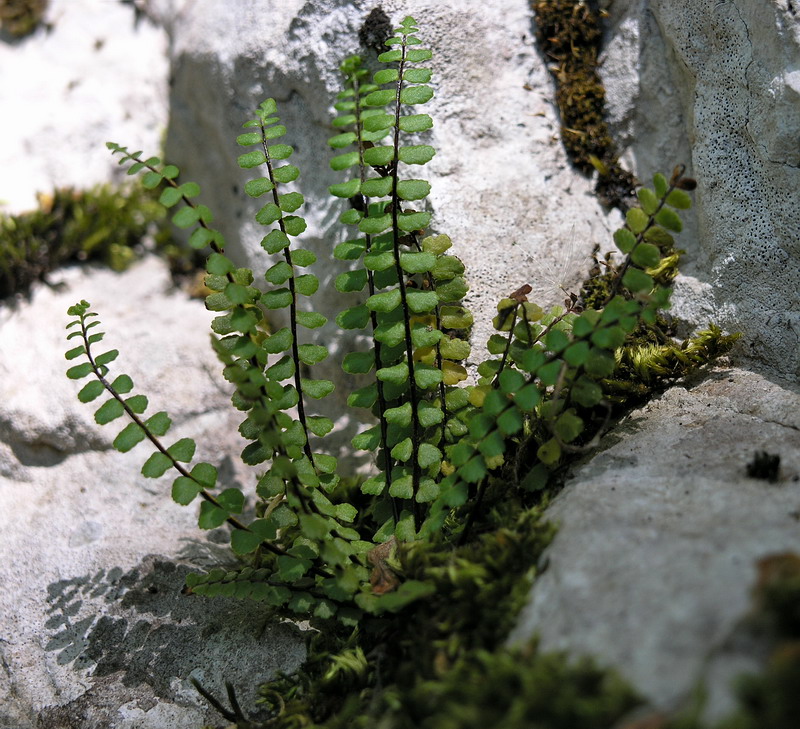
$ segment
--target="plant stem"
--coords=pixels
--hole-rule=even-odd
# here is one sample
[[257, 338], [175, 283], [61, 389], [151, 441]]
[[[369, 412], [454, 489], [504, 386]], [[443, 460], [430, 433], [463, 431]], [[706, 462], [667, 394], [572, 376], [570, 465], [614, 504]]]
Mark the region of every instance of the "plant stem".
[[[292, 262], [288, 244], [283, 250], [285, 262], [291, 267], [292, 274], [288, 281], [291, 298], [289, 321], [292, 338], [292, 356], [295, 364], [294, 379], [295, 387], [298, 393], [298, 420], [301, 424], [305, 437], [303, 450], [311, 465], [315, 466], [313, 453], [311, 448], [304, 403], [304, 394], [300, 369], [297, 321], [297, 307], [298, 297], [294, 278], [295, 268]], [[261, 140], [268, 170], [269, 178], [273, 185], [272, 192], [273, 200], [276, 206], [280, 207], [277, 186], [274, 176], [272, 162], [266, 141], [264, 124], [260, 122], [262, 140]], [[281, 232], [286, 235], [285, 223], [282, 216], [278, 221]]]
[[[106, 390], [119, 402], [130, 419], [141, 428], [147, 438], [159, 452], [169, 459], [171, 466], [183, 476], [197, 483], [202, 488], [199, 492], [200, 497], [218, 508], [223, 508], [215, 497], [207, 491], [197, 479], [178, 461], [169, 452], [121, 396], [110, 384], [97, 364], [91, 352], [91, 346], [88, 340], [88, 331], [85, 325], [85, 317], [81, 316], [81, 333], [86, 351], [86, 355], [94, 374]], [[272, 553], [283, 556], [288, 553], [284, 550], [271, 542], [263, 541], [262, 546]], [[233, 516], [228, 516], [225, 521], [237, 530], [251, 531], [246, 526]]]
[[409, 373], [409, 395], [412, 412], [411, 418], [412, 462], [412, 495], [415, 529], [419, 527], [419, 509], [416, 499], [420, 478], [420, 470], [418, 460], [420, 433], [418, 418], [418, 398], [416, 387], [411, 332], [410, 311], [408, 306], [404, 272], [400, 263], [400, 237], [398, 223], [398, 216], [401, 202], [397, 192], [399, 159], [399, 143], [402, 78], [406, 59], [407, 43], [404, 35], [401, 50], [395, 99], [395, 116], [393, 145], [394, 149], [394, 159], [391, 170], [392, 185], [391, 190], [391, 207], [393, 246], [397, 276], [403, 310], [406, 355]]
[[506, 345], [502, 355], [500, 365], [492, 381], [492, 388], [495, 389], [499, 387], [499, 376], [505, 367], [514, 335], [514, 330], [516, 323], [518, 310], [522, 305], [518, 303], [515, 307], [512, 316], [512, 322], [509, 331], [509, 335], [506, 341]]
[[[378, 398], [378, 417], [380, 426], [381, 446], [385, 461], [384, 468], [386, 488], [385, 492], [390, 500], [395, 521], [399, 521], [399, 511], [395, 497], [388, 496], [392, 481], [392, 460], [388, 443], [388, 424], [384, 415], [387, 408], [383, 381], [375, 378]], [[364, 151], [362, 137], [363, 127], [359, 89], [359, 83], [357, 74], [354, 70], [351, 77], [354, 90], [357, 144], [361, 184], [367, 180], [367, 166], [363, 158]], [[378, 326], [377, 312], [370, 310], [370, 318], [373, 334], [373, 346], [376, 372], [382, 365], [381, 348], [381, 343], [374, 337], [374, 333]], [[367, 273], [368, 289], [370, 296], [375, 295], [374, 272], [365, 266]], [[365, 255], [371, 251], [373, 237], [369, 234], [365, 234]], [[363, 202], [367, 214], [370, 202], [368, 197], [363, 196]]]

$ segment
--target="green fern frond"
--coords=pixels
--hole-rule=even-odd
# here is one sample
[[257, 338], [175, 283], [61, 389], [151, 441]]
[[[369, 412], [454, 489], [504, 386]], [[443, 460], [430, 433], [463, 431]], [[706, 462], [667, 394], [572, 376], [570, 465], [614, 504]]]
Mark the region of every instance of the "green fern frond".
[[[345, 85], [335, 104], [332, 168], [349, 176], [329, 190], [349, 205], [339, 219], [356, 232], [334, 248], [333, 256], [351, 267], [335, 279], [336, 289], [356, 300], [335, 318], [341, 329], [364, 331], [371, 345], [343, 357], [344, 371], [370, 380], [347, 397], [350, 407], [369, 409], [378, 421], [353, 437], [353, 448], [374, 452], [378, 471], [362, 482], [339, 475], [337, 459], [315, 445], [334, 428], [331, 419], [313, 414], [314, 402], [333, 391], [332, 381], [312, 378], [307, 369], [327, 359], [328, 348], [303, 339], [303, 331], [325, 325], [326, 316], [306, 306], [320, 287], [312, 268], [318, 255], [298, 244], [306, 226], [303, 195], [287, 186], [300, 178], [274, 98], [263, 102], [238, 136], [240, 168], [252, 171], [244, 194], [262, 201], [254, 219], [266, 229], [260, 244], [271, 259], [261, 281], [226, 255], [224, 241], [194, 182], [179, 182], [179, 168], [110, 142], [109, 149], [158, 196], [176, 226], [190, 230], [191, 247], [208, 250], [205, 307], [214, 312], [212, 345], [233, 388], [232, 404], [242, 412], [243, 462], [255, 468], [254, 514], [241, 488], [218, 489], [216, 468], [205, 461], [191, 465], [197, 447], [189, 437], [163, 445], [172, 421], [164, 411], [146, 418], [147, 398], [131, 394], [134, 383], [124, 374], [111, 381], [106, 377], [116, 349], [95, 356], [90, 347], [103, 339], [86, 301], [71, 307], [70, 339], [81, 337], [66, 358], [87, 358], [67, 370], [72, 379], [95, 376], [77, 395], [85, 403], [110, 394], [94, 413], [101, 425], [127, 414], [131, 421], [113, 441], [123, 453], [148, 439], [156, 448], [142, 468], [148, 478], [176, 469], [172, 498], [183, 505], [200, 499], [199, 526], [208, 529], [228, 523], [239, 567], [189, 576], [190, 593], [252, 598], [283, 614], [310, 616], [322, 626], [332, 618], [355, 627], [365, 612], [384, 619], [435, 602], [443, 573], [415, 569], [414, 556], [443, 543], [465, 548], [481, 538], [471, 534], [489, 500], [492, 510], [541, 498], [554, 472], [597, 443], [617, 402], [690, 374], [729, 349], [736, 338], [712, 326], [682, 344], [670, 340], [664, 317], [680, 255], [674, 244], [695, 183], [680, 168], [637, 192], [639, 206], [627, 210], [624, 226], [613, 235], [618, 252], [597, 265], [581, 303], [575, 296], [547, 313], [527, 298], [532, 288], [525, 284], [499, 302], [488, 344], [489, 358], [477, 367], [477, 383], [468, 385], [469, 332], [474, 320], [463, 302], [468, 291], [465, 270], [448, 235], [430, 233], [429, 184], [418, 172], [436, 153], [424, 136], [434, 122], [417, 108], [433, 97], [431, 52], [422, 46], [414, 19], [406, 17], [378, 59], [385, 66], [371, 77], [356, 55], [342, 62]], [[333, 653], [323, 681], [369, 681], [357, 640]], [[271, 332], [265, 323], [271, 311], [286, 314], [286, 325]], [[481, 569], [449, 556], [448, 565], [463, 576]]]

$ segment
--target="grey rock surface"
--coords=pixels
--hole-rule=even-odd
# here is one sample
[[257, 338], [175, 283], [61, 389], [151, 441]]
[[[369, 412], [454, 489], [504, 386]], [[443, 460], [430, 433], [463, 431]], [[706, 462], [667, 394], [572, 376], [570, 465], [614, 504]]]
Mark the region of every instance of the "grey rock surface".
[[[432, 49], [435, 97], [424, 109], [435, 120], [430, 139], [438, 153], [427, 166], [408, 170], [432, 181], [433, 231], [451, 235], [455, 252], [466, 264], [472, 289], [467, 298], [476, 322], [473, 334], [474, 363], [481, 359], [497, 301], [525, 283], [533, 284], [538, 301], [555, 305], [565, 298], [559, 287], [579, 284], [590, 266], [589, 255], [595, 241], [607, 248], [620, 216], [604, 212], [591, 193], [593, 183], [570, 170], [560, 141], [551, 78], [533, 40], [532, 14], [527, 0], [477, 1], [388, 0], [380, 3], [395, 25], [408, 13], [420, 22], [420, 39]], [[332, 152], [325, 141], [338, 132], [331, 125], [333, 101], [343, 82], [337, 66], [345, 56], [358, 52], [375, 66], [376, 53], [359, 47], [359, 29], [375, 3], [371, 0], [323, 0], [263, 3], [239, 0], [222, 5], [211, 0], [188, 3], [158, 1], [151, 5], [157, 18], [170, 29], [173, 82], [167, 154], [189, 178], [199, 181], [234, 256], [259, 272], [267, 266], [260, 243], [265, 231], [252, 220], [262, 203], [242, 195], [243, 184], [252, 175], [238, 168], [235, 138], [263, 98], [274, 96], [296, 152], [292, 159], [302, 172], [297, 184], [307, 203], [301, 210], [309, 225], [301, 241], [322, 255], [349, 235], [336, 220], [346, 204], [330, 197], [327, 187], [346, 178], [328, 168]], [[328, 316], [354, 303], [335, 292], [331, 283], [340, 270], [337, 262], [319, 269], [322, 296], [317, 306]], [[327, 376], [339, 382], [338, 362], [353, 344], [325, 327], [318, 335], [333, 348]], [[199, 152], [198, 140], [211, 140]]]
[[175, 424], [166, 438], [168, 444], [186, 435], [197, 439], [199, 457], [218, 465], [223, 485], [238, 485], [251, 495], [255, 477], [236, 458], [244, 443], [237, 432], [238, 419], [218, 376], [219, 366], [207, 341], [210, 316], [201, 303], [174, 290], [163, 262], [150, 257], [120, 276], [106, 270], [70, 268], [52, 276], [55, 288], [37, 287], [30, 300], [0, 305], [0, 512], [4, 520], [0, 540], [0, 727], [108, 729], [190, 728], [219, 718], [187, 681], [193, 676], [217, 696], [224, 696], [224, 680], [233, 682], [245, 704], [252, 704], [256, 685], [279, 670], [293, 671], [304, 658], [304, 639], [292, 625], [266, 624], [262, 605], [181, 595], [185, 573], [231, 561], [222, 530], [204, 534], [196, 525], [196, 505], [181, 508], [170, 499], [170, 475], [148, 481], [139, 471], [150, 450], [143, 445], [124, 455], [111, 448], [111, 441], [122, 426], [94, 424], [92, 407], [80, 404], [76, 396], [81, 385], [64, 377], [66, 307], [85, 297], [102, 316], [104, 349], [117, 348], [122, 352], [110, 372], [130, 374], [138, 392], [148, 393], [151, 413], [166, 408]]
[[[680, 245], [687, 250], [686, 273], [677, 286], [675, 312], [691, 327], [713, 320], [747, 335], [738, 353], [787, 378], [800, 374], [800, 221], [793, 199], [800, 184], [796, 140], [800, 124], [797, 113], [798, 18], [784, 0], [719, 2], [709, 10], [707, 2], [640, 0], [634, 3], [608, 3], [610, 23], [601, 73], [608, 88], [611, 121], [630, 167], [644, 180], [683, 161], [700, 182]], [[529, 4], [523, 0], [496, 2], [383, 2], [395, 23], [407, 12], [421, 20], [421, 36], [434, 48], [435, 98], [426, 108], [436, 123], [430, 139], [439, 152], [424, 171], [433, 184], [434, 229], [450, 234], [470, 273], [473, 290], [468, 299], [477, 316], [473, 339], [476, 362], [482, 356], [490, 313], [497, 299], [529, 281], [541, 301], [556, 303], [563, 297], [558, 287], [574, 285], [585, 273], [592, 244], [606, 248], [620, 217], [603, 211], [590, 193], [591, 182], [570, 170], [557, 137], [558, 121], [547, 64], [531, 41], [535, 28]], [[309, 227], [304, 240], [318, 251], [327, 250], [344, 235], [334, 223], [342, 204], [329, 199], [326, 186], [341, 179], [328, 169], [325, 139], [332, 134], [330, 106], [340, 82], [334, 70], [341, 57], [358, 50], [358, 29], [374, 3], [329, 1], [277, 3], [270, 13], [252, 0], [237, 0], [226, 23], [218, 3], [202, 0], [185, 13], [181, 3], [156, 3], [162, 22], [171, 30], [174, 79], [168, 153], [190, 177], [200, 181], [213, 208], [226, 211], [221, 224], [235, 256], [258, 270], [264, 267], [259, 228], [251, 222], [258, 201], [243, 201], [240, 192], [247, 177], [236, 167], [234, 137], [251, 110], [268, 94], [276, 98], [294, 144]], [[323, 309], [340, 311], [345, 301], [328, 286]], [[197, 137], [216, 140], [219, 144], [197, 155]], [[331, 283], [338, 269], [326, 270], [323, 283]], [[337, 379], [335, 350], [328, 376]]]
[[800, 9], [791, 0], [639, 0], [609, 3], [611, 29], [601, 68], [615, 133], [626, 148], [625, 158], [643, 179], [674, 162], [686, 162], [698, 182], [694, 220], [679, 242], [688, 255], [675, 297], [676, 311], [687, 320], [702, 324], [710, 319], [745, 334], [739, 352], [788, 379], [800, 376], [800, 214], [796, 203], [800, 178]]
[[[545, 557], [545, 571], [537, 580], [512, 638], [516, 642], [538, 633], [542, 648], [592, 654], [608, 665], [614, 665], [661, 710], [685, 708], [702, 679], [709, 694], [707, 712], [717, 717], [732, 709], [731, 683], [738, 674], [764, 667], [758, 645], [748, 641], [744, 621], [751, 609], [750, 591], [756, 580], [756, 562], [767, 555], [800, 551], [800, 390], [741, 369], [718, 370], [695, 387], [674, 387], [630, 416], [603, 438], [599, 452], [577, 471], [547, 513], [561, 526]], [[746, 468], [758, 449], [782, 457], [778, 483], [748, 478]]]

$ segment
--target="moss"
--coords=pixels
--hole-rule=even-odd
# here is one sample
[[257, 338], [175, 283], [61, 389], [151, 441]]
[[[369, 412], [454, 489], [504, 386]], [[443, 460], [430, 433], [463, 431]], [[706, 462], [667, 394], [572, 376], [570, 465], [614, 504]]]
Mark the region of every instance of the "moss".
[[581, 286], [579, 300], [581, 307], [591, 309], [601, 309], [612, 296], [615, 277], [614, 271], [613, 256], [612, 252], [607, 252], [601, 260], [598, 256], [601, 247], [595, 244], [592, 254], [593, 264]]
[[757, 610], [768, 620], [771, 629], [778, 639], [790, 641], [800, 641], [800, 556], [793, 553], [785, 553], [766, 557], [758, 562], [758, 579], [753, 592]]
[[594, 4], [578, 0], [532, 0], [531, 4], [535, 15], [538, 43], [548, 62], [556, 83], [556, 101], [560, 112], [562, 141], [572, 164], [585, 173], [599, 172], [596, 190], [601, 203], [609, 207], [627, 208], [636, 188], [636, 179], [619, 165], [617, 152], [605, 118], [605, 91], [597, 73], [598, 56], [602, 37], [601, 14]]
[[605, 91], [596, 72], [598, 53], [602, 34], [598, 15], [586, 3], [573, 0], [535, 0], [532, 4], [536, 19], [538, 41], [548, 61], [557, 84], [556, 99], [561, 114], [563, 143], [573, 163], [585, 172], [593, 171], [591, 156], [605, 162], [614, 146], [604, 116]]
[[48, 0], [0, 0], [0, 27], [15, 38], [21, 38], [31, 34], [41, 25], [48, 5]]
[[429, 714], [416, 725], [425, 729], [484, 729], [488, 727], [501, 727], [505, 729], [528, 729], [535, 726], [544, 729], [607, 729], [640, 703], [628, 684], [613, 672], [601, 670], [589, 659], [570, 661], [564, 654], [541, 654], [533, 644], [523, 649], [503, 649], [493, 652], [477, 651], [469, 664], [463, 664], [440, 682], [421, 686], [414, 696], [417, 706], [429, 709]]
[[769, 555], [760, 560], [757, 566], [758, 578], [753, 592], [756, 620], [761, 620], [772, 642], [772, 651], [762, 674], [740, 676], [735, 688], [739, 702], [739, 710], [715, 729], [796, 729], [800, 715], [800, 556], [793, 553]]
[[262, 704], [270, 718], [250, 725], [272, 729], [311, 727], [330, 729], [469, 729], [476, 727], [606, 729], [639, 702], [634, 693], [616, 674], [599, 669], [588, 660], [571, 661], [563, 654], [541, 654], [534, 643], [521, 648], [508, 648], [504, 642], [528, 595], [542, 553], [556, 529], [542, 518], [547, 499], [534, 507], [517, 500], [499, 499], [502, 488], [489, 489], [469, 543], [454, 547], [445, 541], [404, 543], [382, 561], [382, 569], [408, 580], [428, 581], [435, 588], [398, 613], [364, 620], [358, 629], [348, 633], [337, 621], [317, 621], [312, 624], [317, 630], [309, 641], [309, 659], [297, 675], [280, 677], [261, 688]]
[[720, 328], [712, 324], [706, 329], [698, 332], [689, 339], [679, 343], [660, 336], [658, 325], [641, 327], [617, 353], [617, 366], [612, 378], [603, 381], [603, 387], [610, 399], [623, 403], [628, 407], [634, 405], [638, 400], [652, 396], [653, 392], [693, 373], [727, 353], [739, 338], [739, 334], [725, 335]]
[[741, 707], [737, 714], [721, 724], [719, 729], [796, 729], [800, 712], [800, 641], [784, 643], [773, 653], [763, 674], [746, 676], [740, 679], [736, 688]]
[[34, 281], [43, 280], [47, 273], [64, 264], [75, 261], [99, 261], [117, 271], [125, 270], [143, 250], [141, 242], [145, 236], [152, 236], [156, 250], [168, 260], [173, 273], [189, 273], [199, 262], [175, 244], [166, 225], [164, 209], [152, 194], [137, 187], [118, 189], [110, 185], [101, 185], [85, 191], [69, 188], [57, 189], [50, 195], [39, 195], [39, 209], [16, 215], [0, 214], [0, 298], [27, 292]]

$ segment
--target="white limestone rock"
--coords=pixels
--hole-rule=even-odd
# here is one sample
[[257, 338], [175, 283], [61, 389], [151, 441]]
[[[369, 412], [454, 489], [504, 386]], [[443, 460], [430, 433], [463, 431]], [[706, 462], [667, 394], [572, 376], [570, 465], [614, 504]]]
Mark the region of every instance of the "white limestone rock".
[[50, 193], [54, 187], [73, 186], [81, 188], [125, 177], [123, 172], [104, 145], [109, 140], [158, 153], [168, 117], [167, 98], [168, 65], [165, 32], [144, 19], [137, 23], [132, 9], [119, 2], [98, 2], [94, 0], [50, 0], [43, 25], [32, 35], [15, 42], [0, 42], [0, 103], [4, 109], [0, 123], [0, 208], [5, 212], [19, 212], [36, 206], [36, 193]]
[[[686, 162], [698, 183], [695, 212], [679, 245], [687, 250], [685, 271], [691, 278], [677, 281], [676, 313], [694, 323], [703, 325], [710, 317], [724, 327], [744, 333], [738, 352], [784, 377], [795, 379], [800, 375], [800, 219], [796, 196], [800, 185], [800, 75], [800, 8], [790, 0], [717, 0], [642, 0], [634, 3], [610, 2], [611, 28], [601, 70], [615, 132], [627, 148], [625, 157], [642, 179], [673, 162]], [[704, 287], [706, 301], [698, 300], [691, 291]]]
[[[489, 4], [479, 1], [389, 0], [381, 4], [396, 26], [407, 13], [418, 19], [422, 43], [433, 50], [435, 98], [422, 109], [435, 120], [430, 139], [438, 153], [426, 167], [409, 169], [432, 182], [433, 232], [447, 233], [454, 241], [454, 252], [464, 260], [472, 289], [467, 299], [477, 322], [473, 331], [474, 363], [480, 362], [497, 300], [526, 283], [533, 284], [538, 300], [555, 304], [564, 300], [558, 285], [575, 285], [585, 277], [593, 243], [607, 247], [620, 216], [604, 212], [591, 194], [592, 183], [569, 169], [559, 138], [551, 77], [533, 41], [532, 12], [526, 0], [510, 0]], [[333, 278], [342, 270], [340, 262], [327, 263], [333, 245], [349, 236], [336, 221], [347, 203], [330, 198], [327, 187], [347, 178], [329, 169], [332, 105], [342, 83], [337, 67], [343, 57], [359, 51], [358, 32], [370, 10], [378, 4], [370, 0], [323, 0], [267, 3], [244, 0], [226, 3], [224, 8], [211, 0], [188, 3], [154, 3], [154, 15], [170, 28], [173, 75], [171, 124], [167, 141], [167, 156], [182, 168], [185, 178], [198, 180], [235, 257], [260, 272], [269, 264], [260, 242], [266, 231], [252, 221], [262, 203], [242, 195], [243, 183], [253, 175], [237, 168], [235, 137], [256, 106], [267, 96], [276, 98], [301, 175], [296, 185], [307, 201], [300, 211], [310, 225], [300, 240], [327, 261], [315, 269], [322, 282], [315, 306], [330, 318], [353, 302], [333, 291]], [[329, 326], [318, 334], [333, 351], [326, 375], [350, 388], [337, 371], [340, 358], [354, 345]]]
[[[192, 612], [190, 632], [173, 631], [165, 617], [183, 614], [179, 563], [201, 564], [221, 558], [213, 542], [198, 541], [194, 512], [171, 503], [168, 484], [140, 478], [141, 454], [118, 455], [63, 375], [63, 310], [80, 297], [98, 305], [109, 332], [125, 333], [122, 361], [142, 391], [171, 408], [182, 434], [193, 436], [226, 464], [223, 478], [249, 485], [233, 464], [242, 445], [225, 393], [216, 389], [218, 366], [206, 343], [209, 314], [198, 304], [164, 292], [169, 283], [158, 263], [147, 261], [122, 278], [107, 272], [65, 271], [66, 295], [39, 286], [31, 303], [0, 311], [0, 513], [13, 515], [0, 532], [0, 613], [9, 626], [0, 653], [10, 672], [0, 677], [0, 724], [72, 723], [76, 726], [190, 726], [206, 717], [184, 680], [191, 670], [219, 694], [221, 677], [253, 688], [252, 655], [262, 660], [263, 644], [250, 637], [260, 609], [238, 606], [246, 633], [229, 632], [209, 647], [196, 636], [216, 629], [215, 605]], [[544, 647], [565, 647], [619, 666], [658, 706], [675, 707], [693, 686], [706, 652], [711, 651], [712, 708], [721, 713], [730, 702], [725, 674], [753, 664], [726, 641], [747, 604], [755, 559], [769, 551], [797, 549], [797, 393], [739, 369], [692, 389], [675, 388], [606, 438], [607, 448], [580, 471], [552, 511], [563, 525], [516, 637], [541, 632]], [[324, 260], [343, 235], [335, 221], [342, 206], [329, 198], [326, 186], [341, 179], [328, 169], [331, 103], [340, 83], [334, 67], [344, 55], [358, 51], [358, 30], [374, 1], [151, 0], [146, 6], [165, 31], [134, 22], [129, 8], [97, 2], [52, 0], [53, 31], [0, 49], [0, 67], [27, 70], [1, 76], [0, 99], [16, 113], [3, 115], [0, 156], [5, 172], [0, 197], [19, 210], [54, 184], [87, 184], [122, 175], [103, 143], [108, 139], [157, 155], [166, 113], [168, 62], [171, 68], [167, 157], [200, 183], [236, 258], [260, 272], [268, 265], [253, 216], [259, 203], [245, 199], [234, 138], [261, 99], [274, 95], [294, 145], [309, 228], [302, 240]], [[614, 128], [641, 179], [683, 160], [700, 183], [681, 244], [687, 251], [687, 276], [678, 282], [675, 311], [688, 322], [704, 325], [710, 317], [745, 335], [740, 351], [790, 378], [798, 375], [797, 158], [797, 9], [786, 0], [664, 1], [607, 4], [612, 19], [602, 68]], [[408, 13], [420, 21], [420, 36], [434, 52], [433, 143], [439, 152], [421, 176], [431, 179], [435, 231], [449, 234], [471, 277], [475, 360], [479, 362], [496, 299], [529, 281], [539, 300], [559, 301], [559, 285], [580, 281], [593, 243], [607, 246], [620, 216], [603, 212], [591, 194], [592, 183], [571, 171], [560, 143], [550, 75], [532, 40], [534, 29], [528, 1], [387, 0], [382, 5], [395, 23]], [[781, 451], [784, 481], [775, 487], [743, 478], [743, 467], [757, 447]], [[269, 635], [277, 647], [262, 667], [291, 669], [303, 658], [299, 640], [275, 627]], [[318, 306], [331, 320], [347, 303], [331, 289], [336, 267], [317, 265], [324, 295]], [[336, 362], [352, 345], [328, 327], [320, 335], [333, 352], [327, 375], [342, 382]], [[164, 649], [170, 630], [186, 646], [202, 645], [200, 656]], [[122, 646], [124, 667], [107, 650], [110, 639]], [[329, 407], [341, 415], [342, 400], [330, 399]]]
[[[797, 387], [778, 383], [742, 369], [719, 370], [696, 387], [675, 387], [631, 415], [602, 439], [600, 451], [579, 468], [547, 512], [561, 527], [543, 559], [544, 572], [538, 577], [511, 641], [520, 641], [538, 633], [541, 649], [593, 655], [603, 664], [616, 666], [656, 708], [671, 711], [687, 708], [701, 681], [709, 694], [706, 711], [717, 718], [733, 708], [732, 682], [740, 673], [764, 670], [763, 641], [750, 641], [745, 619], [752, 609], [750, 591], [756, 581], [756, 561], [770, 554], [800, 551], [800, 392]], [[781, 456], [780, 478], [776, 484], [747, 477], [747, 466], [757, 449]]]
[[130, 729], [196, 726], [219, 718], [187, 681], [193, 676], [216, 695], [224, 698], [224, 680], [233, 681], [244, 703], [252, 705], [257, 684], [280, 670], [293, 671], [304, 658], [303, 638], [288, 625], [264, 625], [264, 605], [181, 595], [186, 572], [231, 562], [224, 529], [206, 534], [197, 528], [197, 504], [183, 508], [172, 502], [170, 474], [156, 480], [144, 479], [139, 470], [152, 449], [143, 444], [124, 455], [110, 446], [122, 420], [101, 428], [93, 420], [94, 406], [81, 404], [75, 395], [84, 383], [66, 379], [66, 307], [85, 297], [100, 314], [106, 336], [99, 351], [117, 347], [121, 356], [110, 365], [112, 375], [127, 372], [150, 401], [149, 414], [165, 408], [175, 423], [165, 439], [167, 445], [185, 436], [197, 439], [197, 457], [218, 465], [222, 487], [237, 485], [252, 497], [256, 477], [236, 457], [245, 443], [236, 430], [241, 417], [231, 406], [207, 337], [211, 315], [202, 304], [173, 289], [164, 262], [149, 257], [123, 274], [92, 268], [70, 268], [52, 275], [54, 287], [36, 286], [29, 301], [4, 302], [0, 308], [0, 512], [4, 518], [0, 536], [0, 659], [0, 726]]

